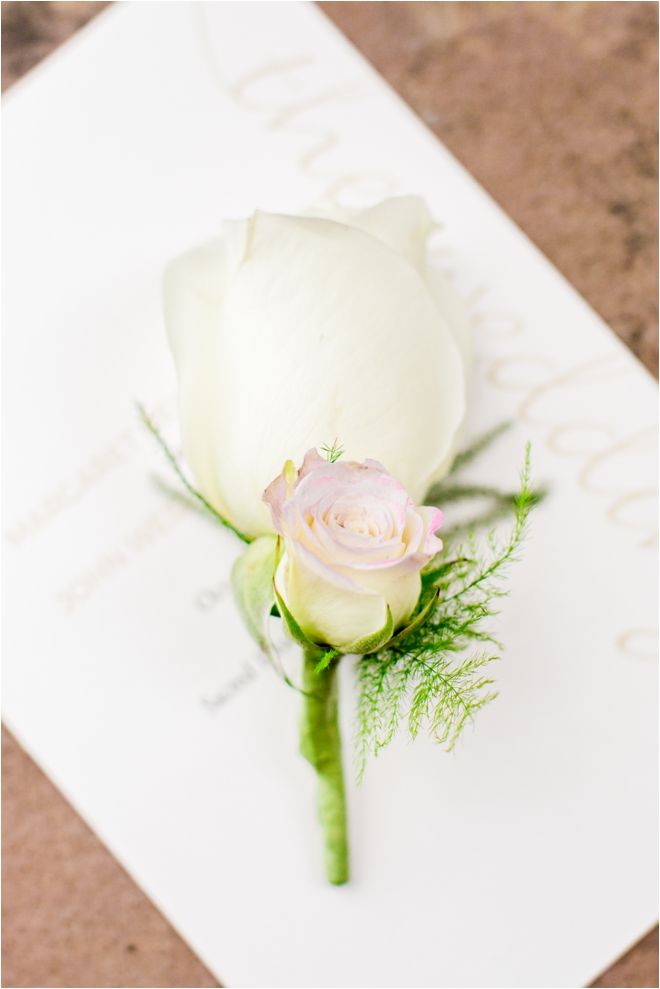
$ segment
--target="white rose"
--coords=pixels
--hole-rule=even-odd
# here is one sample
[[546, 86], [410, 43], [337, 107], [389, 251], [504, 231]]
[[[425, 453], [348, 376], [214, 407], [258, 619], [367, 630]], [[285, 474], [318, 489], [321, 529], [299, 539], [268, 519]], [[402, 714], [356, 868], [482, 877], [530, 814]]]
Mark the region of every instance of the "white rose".
[[301, 462], [307, 449], [338, 440], [348, 459], [377, 459], [400, 481], [416, 503], [422, 501], [428, 487], [448, 470], [465, 410], [466, 368], [469, 363], [469, 323], [462, 305], [446, 281], [426, 264], [425, 243], [433, 224], [423, 200], [413, 196], [387, 200], [369, 210], [335, 213], [332, 218], [282, 216], [258, 212], [249, 220], [224, 223], [224, 236], [190, 252], [170, 265], [165, 278], [165, 312], [169, 338], [178, 371], [184, 451], [203, 496], [239, 529], [254, 536], [274, 531], [261, 494], [286, 460]]
[[415, 507], [405, 488], [376, 461], [329, 463], [314, 450], [309, 450], [298, 473], [289, 461], [282, 474], [266, 489], [263, 498], [270, 508], [274, 530], [285, 539], [286, 552], [275, 575], [276, 587], [302, 631], [310, 640], [342, 649], [373, 636], [388, 624], [388, 607], [391, 617], [390, 634], [410, 619], [421, 591], [420, 570], [443, 546], [433, 533], [442, 523], [442, 513], [435, 507]]

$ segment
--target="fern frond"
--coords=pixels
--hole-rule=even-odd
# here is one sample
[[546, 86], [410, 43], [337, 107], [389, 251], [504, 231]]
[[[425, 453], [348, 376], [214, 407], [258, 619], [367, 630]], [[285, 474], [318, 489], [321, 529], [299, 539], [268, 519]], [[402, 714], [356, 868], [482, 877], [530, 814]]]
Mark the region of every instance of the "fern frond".
[[[156, 440], [169, 463], [191, 498], [195, 500], [210, 515], [224, 527], [230, 530], [242, 541], [248, 544], [255, 538], [242, 532], [220, 514], [208, 501], [204, 496], [191, 485], [185, 476], [176, 458], [157, 427], [141, 404], [137, 402], [135, 403], [143, 423]], [[188, 499], [183, 498], [184, 503], [190, 505]], [[169, 486], [163, 485], [163, 490], [167, 490]], [[172, 494], [171, 488], [168, 493]], [[177, 500], [181, 500], [180, 496]]]
[[428, 606], [431, 593], [438, 597], [426, 620], [378, 652], [360, 659], [357, 666], [359, 693], [357, 713], [357, 744], [358, 778], [362, 775], [368, 753], [376, 754], [392, 740], [401, 722], [405, 722], [413, 739], [426, 724], [432, 737], [449, 749], [454, 747], [461, 732], [481, 708], [497, 695], [489, 689], [493, 682], [485, 673], [486, 666], [500, 657], [495, 651], [499, 646], [486, 622], [498, 613], [499, 600], [508, 593], [501, 582], [507, 568], [516, 558], [527, 528], [529, 513], [538, 499], [530, 486], [530, 451], [528, 445], [518, 493], [513, 500], [514, 522], [507, 539], [502, 540], [492, 531], [483, 550], [473, 534], [447, 558], [444, 552], [433, 558], [422, 573], [423, 588], [418, 610]]

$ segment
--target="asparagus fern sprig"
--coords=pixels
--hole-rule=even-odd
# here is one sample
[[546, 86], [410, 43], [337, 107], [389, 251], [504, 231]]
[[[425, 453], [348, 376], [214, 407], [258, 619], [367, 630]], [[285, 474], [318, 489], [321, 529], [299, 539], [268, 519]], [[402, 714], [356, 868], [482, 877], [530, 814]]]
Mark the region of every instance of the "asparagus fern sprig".
[[405, 636], [393, 639], [382, 649], [359, 660], [357, 666], [359, 693], [357, 713], [358, 776], [362, 774], [369, 751], [376, 755], [392, 740], [401, 722], [405, 722], [413, 739], [427, 725], [431, 736], [449, 749], [453, 748], [462, 730], [496, 694], [490, 688], [493, 682], [487, 672], [488, 665], [496, 659], [499, 646], [486, 622], [497, 613], [500, 599], [508, 593], [500, 582], [507, 568], [516, 558], [527, 528], [529, 513], [540, 497], [530, 487], [529, 446], [520, 479], [520, 489], [513, 502], [514, 520], [510, 534], [503, 540], [492, 531], [483, 550], [473, 535], [447, 555], [444, 551], [433, 558], [422, 573], [422, 593], [417, 611], [428, 610], [425, 620], [416, 624], [414, 618]]
[[326, 455], [327, 462], [333, 463], [340, 459], [344, 452], [344, 448], [339, 445], [336, 438], [331, 445], [325, 444], [321, 447], [321, 451]]
[[[177, 459], [169, 447], [158, 428], [142, 405], [136, 401], [136, 406], [143, 423], [156, 440], [169, 463], [190, 497], [200, 505], [218, 522], [233, 533], [242, 541], [248, 544], [252, 542], [254, 537], [246, 534], [237, 529], [234, 525], [217, 511], [203, 495], [192, 486], [181, 469]], [[176, 499], [180, 500], [180, 495], [175, 491], [168, 490], [162, 483], [158, 485]]]

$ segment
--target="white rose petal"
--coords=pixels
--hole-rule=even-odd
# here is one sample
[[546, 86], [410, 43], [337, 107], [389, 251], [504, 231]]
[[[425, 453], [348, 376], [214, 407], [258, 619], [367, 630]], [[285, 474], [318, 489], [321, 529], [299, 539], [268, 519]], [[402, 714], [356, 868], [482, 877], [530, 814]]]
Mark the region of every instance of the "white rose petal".
[[250, 220], [225, 224], [224, 237], [184, 256], [169, 267], [165, 285], [166, 323], [179, 378], [184, 451], [203, 495], [239, 529], [255, 535], [274, 531], [261, 494], [287, 458], [300, 462], [306, 450], [338, 438], [348, 458], [360, 461], [375, 457], [403, 484], [415, 502], [421, 501], [429, 485], [450, 465], [465, 409], [465, 368], [469, 358], [465, 314], [451, 289], [426, 266], [424, 246], [432, 224], [422, 199], [404, 196], [360, 213], [338, 214], [339, 219], [280, 216], [257, 212]]

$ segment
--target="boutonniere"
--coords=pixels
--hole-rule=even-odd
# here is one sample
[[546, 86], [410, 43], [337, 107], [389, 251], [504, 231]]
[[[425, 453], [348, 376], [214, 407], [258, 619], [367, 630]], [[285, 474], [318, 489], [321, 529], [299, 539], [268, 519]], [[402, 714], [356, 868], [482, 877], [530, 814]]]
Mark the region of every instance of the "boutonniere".
[[[494, 696], [484, 667], [497, 656], [487, 619], [496, 613], [504, 568], [516, 555], [536, 495], [529, 489], [529, 453], [515, 495], [455, 484], [455, 474], [497, 431], [458, 455], [472, 355], [470, 320], [449, 282], [427, 263], [426, 241], [434, 225], [423, 201], [413, 196], [387, 200], [370, 209], [300, 217], [256, 213], [249, 220], [225, 223], [222, 236], [172, 262], [165, 276], [165, 308], [168, 333], [177, 368], [184, 456], [196, 480], [194, 488], [170, 452], [166, 451], [184, 483], [216, 519], [247, 545], [231, 573], [235, 598], [249, 632], [281, 673], [270, 624], [279, 620], [303, 653], [299, 682], [282, 673], [301, 696], [301, 752], [317, 772], [327, 878], [338, 885], [350, 878], [345, 799], [338, 712], [338, 665], [346, 655], [357, 655], [359, 774], [369, 751], [377, 754], [404, 720], [414, 737], [425, 724], [437, 740], [451, 748], [465, 724]], [[474, 531], [441, 542], [442, 506], [475, 493], [496, 500], [488, 519], [510, 508], [514, 520], [508, 535], [479, 541]]]

